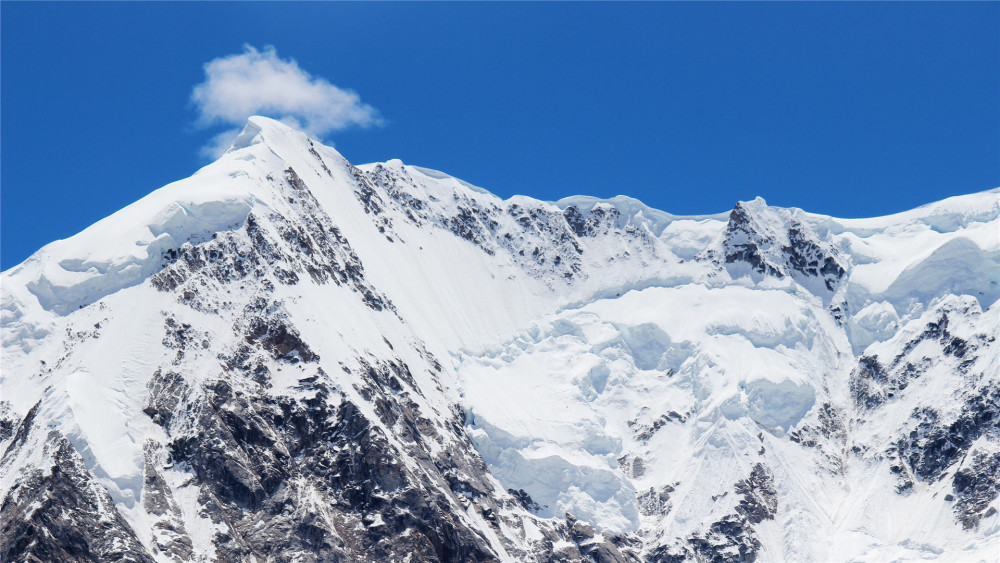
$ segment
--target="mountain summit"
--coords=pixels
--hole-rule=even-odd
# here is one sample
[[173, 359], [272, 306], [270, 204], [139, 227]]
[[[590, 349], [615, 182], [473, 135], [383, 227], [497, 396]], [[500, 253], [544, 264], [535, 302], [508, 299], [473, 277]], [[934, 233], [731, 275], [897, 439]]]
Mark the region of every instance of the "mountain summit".
[[164, 187], [68, 239], [53, 242], [2, 276], [2, 362], [0, 416], [0, 559], [7, 561], [686, 561], [991, 560], [1000, 551], [1000, 311], [1000, 189], [958, 197], [879, 219], [840, 219], [748, 201], [718, 215], [675, 216], [622, 196], [607, 200], [578, 196], [551, 203], [517, 195], [507, 200], [444, 173], [394, 161], [359, 166], [281, 122], [253, 116], [224, 156], [188, 178]]

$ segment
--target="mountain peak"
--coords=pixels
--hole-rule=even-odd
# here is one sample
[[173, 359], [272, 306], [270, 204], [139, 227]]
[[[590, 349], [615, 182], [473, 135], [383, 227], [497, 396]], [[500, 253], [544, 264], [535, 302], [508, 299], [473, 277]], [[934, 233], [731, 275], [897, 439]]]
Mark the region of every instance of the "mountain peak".
[[307, 133], [297, 127], [269, 117], [255, 115], [249, 117], [241, 132], [233, 141], [226, 154], [237, 151], [258, 144], [265, 144], [273, 150], [290, 145], [297, 146], [314, 144]]
[[263, 129], [266, 125], [263, 120], [274, 121], [269, 119], [258, 116], [252, 116], [247, 121], [239, 135], [234, 139], [226, 153], [236, 151], [264, 141]]
[[[95, 560], [404, 560], [652, 560], [988, 559], [993, 556], [1000, 507], [1000, 375], [996, 369], [1000, 255], [996, 191], [949, 200], [888, 218], [845, 221], [752, 201], [738, 203], [729, 214], [679, 218], [622, 195], [607, 200], [578, 196], [551, 203], [517, 195], [505, 200], [450, 175], [396, 161], [357, 166], [286, 122], [251, 116], [226, 155], [187, 179], [170, 184], [69, 239], [52, 243], [0, 279], [0, 389], [0, 487], [5, 535], [3, 560], [73, 560], [63, 551], [86, 543]], [[904, 530], [886, 529], [880, 521], [915, 512]]]

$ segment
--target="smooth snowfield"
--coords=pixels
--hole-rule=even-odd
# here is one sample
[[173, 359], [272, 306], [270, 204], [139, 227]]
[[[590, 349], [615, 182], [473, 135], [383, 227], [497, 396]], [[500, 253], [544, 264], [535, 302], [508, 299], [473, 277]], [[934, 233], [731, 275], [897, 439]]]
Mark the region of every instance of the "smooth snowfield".
[[[745, 261], [726, 261], [724, 244], [746, 244], [749, 238], [728, 233], [729, 213], [684, 217], [653, 209], [632, 198], [569, 197], [554, 203], [518, 196], [505, 200], [447, 174], [394, 160], [353, 167], [340, 154], [273, 120], [254, 116], [223, 158], [183, 180], [167, 185], [70, 238], [49, 244], [0, 277], [3, 351], [0, 385], [3, 399], [20, 418], [40, 402], [43, 424], [64, 433], [148, 550], [155, 544], [154, 516], [142, 505], [145, 443], [167, 439], [145, 410], [156, 368], [180, 363], [177, 347], [163, 331], [167, 316], [191, 327], [194, 350], [186, 356], [193, 380], [210, 380], [241, 340], [225, 341], [242, 309], [199, 310], [149, 281], [175, 252], [245, 228], [249, 216], [295, 218], [299, 206], [274, 188], [292, 168], [363, 265], [364, 282], [393, 306], [374, 311], [349, 284], [274, 284], [271, 293], [337, 384], [337, 392], [361, 405], [370, 420], [378, 420], [377, 408], [357, 388], [355, 358], [398, 358], [413, 366], [442, 365], [414, 369], [414, 404], [435, 424], [448, 424], [455, 404], [464, 415], [465, 431], [501, 488], [530, 496], [528, 511], [543, 521], [573, 515], [603, 533], [638, 537], [647, 556], [660, 546], [677, 555], [747, 503], [737, 488], [759, 465], [768, 469], [778, 508], [751, 526], [759, 561], [995, 560], [1000, 553], [1000, 517], [995, 510], [968, 530], [955, 520], [951, 478], [972, 459], [955, 461], [937, 481], [920, 480], [903, 491], [889, 450], [917, 429], [914, 413], [933, 406], [942, 420], [961, 414], [968, 398], [1000, 385], [998, 347], [977, 335], [1000, 333], [1000, 188], [945, 200], [895, 215], [866, 219], [840, 219], [769, 206], [761, 198], [744, 204], [756, 234], [771, 240], [761, 255], [777, 264], [794, 241], [788, 231], [796, 225], [844, 261], [844, 274], [831, 288], [800, 274], [764, 275]], [[875, 411], [858, 404], [850, 383], [863, 356], [908, 360], [923, 370]], [[199, 510], [197, 485], [180, 465], [165, 472], [198, 557], [212, 559], [215, 528]], [[528, 546], [542, 534], [528, 522], [516, 530], [494, 527], [459, 499], [450, 507], [488, 540], [502, 559], [514, 560], [503, 545]], [[963, 357], [946, 355], [937, 341], [915, 343], [943, 313], [960, 315], [947, 326], [966, 343], [979, 343]], [[280, 362], [270, 366], [272, 396], [299, 394], [300, 368]], [[22, 471], [45, 459], [9, 459], [0, 475], [0, 495], [6, 495]], [[198, 288], [199, 297], [238, 304], [251, 298], [210, 281]], [[969, 451], [992, 451], [997, 441], [985, 430]], [[373, 197], [358, 189], [360, 176], [375, 187]], [[572, 208], [584, 218], [576, 226], [566, 221]]]

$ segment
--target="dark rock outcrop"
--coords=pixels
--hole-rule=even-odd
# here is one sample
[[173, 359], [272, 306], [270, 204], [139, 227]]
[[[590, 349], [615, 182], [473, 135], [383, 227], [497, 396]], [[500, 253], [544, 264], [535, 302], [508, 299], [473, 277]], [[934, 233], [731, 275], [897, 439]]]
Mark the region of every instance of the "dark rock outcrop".
[[742, 496], [734, 512], [713, 523], [705, 530], [688, 538], [684, 544], [658, 547], [649, 553], [647, 561], [670, 563], [679, 563], [687, 561], [708, 561], [714, 563], [751, 563], [756, 560], [762, 545], [753, 527], [764, 520], [773, 519], [778, 510], [778, 499], [772, 474], [765, 465], [757, 463], [747, 478], [736, 482], [735, 492]]
[[0, 507], [0, 558], [4, 561], [55, 561], [78, 562], [117, 561], [141, 563], [153, 563], [153, 559], [138, 539], [130, 526], [116, 509], [107, 491], [97, 483], [70, 442], [57, 431], [49, 431], [35, 425], [38, 404], [25, 417], [4, 454], [0, 467], [3, 471], [23, 455], [41, 455], [46, 463], [22, 473], [4, 498]]
[[836, 291], [846, 273], [844, 261], [830, 244], [822, 239], [807, 225], [793, 218], [780, 219], [781, 223], [776, 223], [776, 218], [766, 219], [757, 217], [764, 205], [761, 199], [752, 203], [739, 202], [730, 213], [725, 233], [724, 251], [726, 264], [746, 263], [757, 274], [780, 278], [792, 276], [802, 283], [812, 286], [817, 282], [830, 293]]

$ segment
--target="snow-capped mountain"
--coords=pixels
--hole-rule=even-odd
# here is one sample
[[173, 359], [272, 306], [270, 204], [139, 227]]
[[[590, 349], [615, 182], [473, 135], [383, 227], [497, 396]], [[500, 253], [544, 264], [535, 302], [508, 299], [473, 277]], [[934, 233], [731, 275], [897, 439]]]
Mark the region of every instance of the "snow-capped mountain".
[[184, 180], [165, 186], [71, 238], [52, 243], [2, 276], [2, 378], [0, 382], [0, 558], [4, 561], [771, 561], [996, 560], [1000, 555], [1000, 229], [1000, 189], [958, 197], [887, 217], [845, 220], [769, 206], [761, 199], [738, 203], [730, 213], [681, 218], [631, 199], [574, 197], [551, 203], [518, 196], [506, 200], [445, 174], [395, 161], [359, 166], [278, 122], [255, 116], [221, 159]]

